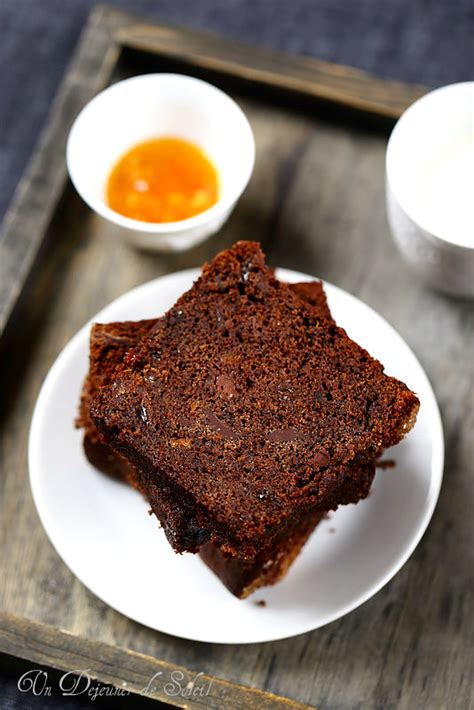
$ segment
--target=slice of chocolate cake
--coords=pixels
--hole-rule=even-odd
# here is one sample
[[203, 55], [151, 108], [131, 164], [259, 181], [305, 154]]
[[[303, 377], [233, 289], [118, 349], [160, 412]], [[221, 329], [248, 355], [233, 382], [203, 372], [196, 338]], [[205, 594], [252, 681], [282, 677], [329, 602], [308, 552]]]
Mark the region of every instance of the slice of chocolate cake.
[[203, 271], [203, 275], [124, 357], [110, 382], [104, 383], [92, 397], [90, 412], [102, 438], [136, 467], [139, 488], [144, 492], [176, 551], [196, 551], [205, 543], [215, 543], [222, 552], [251, 560], [274, 549], [277, 539], [297, 528], [299, 522], [350, 500], [363, 485], [364, 471], [373, 470], [374, 461], [383, 449], [398, 442], [414, 423], [419, 400], [405, 385], [383, 373], [383, 367], [333, 323], [316, 315], [288, 286], [278, 282], [266, 266], [258, 245], [244, 242], [217, 256]]
[[[98, 432], [89, 414], [89, 406], [92, 395], [102, 386], [113, 379], [116, 366], [121, 363], [128, 350], [155, 325], [157, 319], [134, 322], [124, 322], [94, 325], [91, 330], [90, 341], [90, 365], [83, 389], [77, 426], [85, 429], [84, 447], [87, 458], [98, 470], [138, 486], [138, 476], [135, 467], [124, 457], [100, 441]], [[260, 586], [274, 583], [282, 578], [323, 515], [318, 513], [300, 521], [294, 532], [275, 542], [271, 551], [250, 560], [223, 553], [216, 545], [208, 544], [200, 548], [199, 555], [234, 595], [243, 598]], [[297, 284], [290, 284], [290, 288], [309, 304], [317, 309], [318, 316], [332, 321], [323, 287], [319, 281]], [[369, 470], [366, 491], [359, 490], [360, 496], [364, 496], [368, 491], [374, 472]]]
[[[85, 454], [92, 464], [105, 473], [124, 480], [128, 479], [132, 464], [102, 441], [90, 414], [89, 407], [92, 396], [104, 385], [112, 381], [117, 367], [122, 363], [125, 356], [157, 323], [159, 319], [119, 322], [104, 324], [94, 324], [91, 329], [90, 338], [89, 370], [84, 382], [76, 425], [85, 429], [84, 444]], [[289, 288], [305, 302], [314, 308], [318, 317], [333, 321], [322, 284], [318, 281], [289, 284]], [[131, 475], [134, 480], [137, 476]]]
[[90, 416], [89, 408], [92, 397], [103, 386], [111, 381], [118, 365], [122, 363], [125, 355], [156, 323], [158, 319], [136, 321], [118, 322], [105, 325], [95, 324], [91, 327], [89, 355], [89, 370], [84, 382], [79, 405], [79, 414], [76, 420], [76, 427], [85, 429], [84, 442], [84, 450], [89, 461], [100, 470], [119, 479], [127, 480], [135, 485], [136, 479], [132, 465], [122, 456], [101, 440], [96, 427]]

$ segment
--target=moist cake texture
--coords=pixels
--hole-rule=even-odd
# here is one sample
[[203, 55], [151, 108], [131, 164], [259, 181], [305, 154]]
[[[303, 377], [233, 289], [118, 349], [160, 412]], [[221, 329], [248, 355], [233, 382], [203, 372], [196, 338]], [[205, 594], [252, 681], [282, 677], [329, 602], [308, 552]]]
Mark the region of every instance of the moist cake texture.
[[[116, 367], [120, 364], [130, 348], [135, 346], [140, 338], [144, 337], [156, 323], [156, 319], [133, 322], [123, 322], [93, 325], [90, 336], [90, 367], [83, 388], [77, 425], [85, 429], [84, 447], [87, 458], [97, 469], [138, 487], [138, 473], [135, 467], [123, 456], [101, 441], [95, 425], [88, 414], [91, 397], [102, 386], [113, 379]], [[303, 517], [296, 523], [293, 530], [285, 529], [284, 534], [275, 540], [272, 548], [249, 559], [224, 553], [217, 545], [210, 543], [203, 545], [199, 550], [199, 555], [233, 594], [240, 598], [244, 598], [261, 586], [275, 583], [283, 577], [324, 514], [318, 512]], [[329, 321], [332, 319], [321, 282], [313, 281], [306, 283], [290, 284], [290, 289], [315, 309], [316, 315]], [[356, 477], [359, 483], [357, 490], [346, 490], [346, 497], [355, 502], [367, 495], [374, 475], [374, 467], [369, 465], [365, 467], [365, 476]], [[347, 482], [351, 485], [352, 477], [348, 477]], [[172, 498], [167, 504], [173, 505]], [[161, 491], [162, 499], [165, 492]]]
[[[89, 416], [90, 397], [102, 386], [113, 379], [115, 369], [123, 360], [128, 350], [136, 345], [140, 338], [144, 337], [156, 323], [156, 319], [149, 320], [92, 325], [90, 337], [90, 366], [81, 397], [80, 410], [77, 425], [85, 429], [84, 448], [87, 457], [94, 467], [110, 475], [138, 487], [138, 473], [135, 467], [123, 456], [101, 441], [94, 423]], [[286, 529], [283, 537], [275, 540], [272, 548], [250, 559], [222, 552], [217, 545], [210, 543], [203, 545], [199, 550], [200, 557], [213, 571], [230, 591], [239, 598], [244, 598], [261, 586], [275, 583], [283, 577], [324, 514], [318, 513], [302, 517], [291, 532]], [[290, 288], [301, 298], [315, 308], [319, 317], [332, 320], [321, 282], [313, 281], [307, 283], [291, 284]], [[353, 502], [367, 495], [374, 475], [373, 467], [367, 466], [365, 479], [359, 477], [363, 482], [356, 491], [351, 492]]]
[[[92, 464], [103, 472], [123, 480], [130, 480], [136, 485], [136, 474], [131, 471], [133, 465], [102, 440], [90, 414], [90, 402], [95, 393], [103, 386], [113, 380], [117, 368], [123, 361], [129, 350], [137, 345], [141, 338], [147, 335], [160, 319], [149, 319], [147, 320], [116, 322], [105, 324], [96, 323], [91, 327], [89, 357], [89, 370], [84, 382], [79, 408], [79, 415], [76, 420], [77, 427], [85, 429], [84, 446], [86, 455]], [[289, 288], [314, 309], [318, 317], [333, 321], [322, 284], [319, 280], [289, 284]]]
[[419, 404], [416, 396], [401, 382], [384, 374], [383, 367], [330, 320], [321, 317], [289, 287], [277, 280], [266, 265], [258, 244], [242, 241], [204, 267], [202, 276], [118, 363], [111, 380], [104, 382], [91, 396], [90, 415], [102, 438], [137, 468], [139, 488], [144, 492], [176, 551], [195, 551], [208, 542], [216, 544], [222, 552], [251, 559], [270, 550], [280, 535], [295, 528], [298, 521], [330, 509], [355, 497], [363, 486], [364, 471], [373, 471], [375, 458], [386, 448], [398, 442], [413, 424]]

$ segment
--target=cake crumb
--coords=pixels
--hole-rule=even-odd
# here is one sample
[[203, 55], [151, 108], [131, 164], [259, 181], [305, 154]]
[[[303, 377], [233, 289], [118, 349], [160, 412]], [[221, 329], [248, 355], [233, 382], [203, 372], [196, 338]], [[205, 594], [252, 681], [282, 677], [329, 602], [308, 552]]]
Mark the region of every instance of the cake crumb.
[[336, 531], [337, 530], [333, 527], [329, 528], [328, 532], [331, 533], [335, 533]]
[[254, 602], [256, 606], [263, 607], [265, 607], [267, 604], [265, 600], [261, 599]]
[[384, 459], [386, 460], [378, 461], [376, 463], [376, 468], [384, 470], [387, 469], [394, 468], [396, 465], [396, 461], [393, 459]]

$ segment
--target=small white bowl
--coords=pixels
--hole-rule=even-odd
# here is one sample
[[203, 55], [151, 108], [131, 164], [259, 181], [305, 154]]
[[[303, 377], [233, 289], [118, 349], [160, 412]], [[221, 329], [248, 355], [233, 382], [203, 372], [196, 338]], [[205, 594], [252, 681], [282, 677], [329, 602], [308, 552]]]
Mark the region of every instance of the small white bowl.
[[[74, 122], [68, 140], [66, 153], [69, 175], [80, 196], [96, 213], [116, 226], [112, 233], [141, 248], [162, 251], [182, 251], [199, 243], [217, 231], [227, 219], [250, 179], [255, 161], [255, 143], [249, 122], [236, 102], [219, 89], [204, 81], [186, 75], [161, 73], [138, 76], [116, 83], [99, 94], [86, 105]], [[220, 196], [216, 204], [205, 211], [188, 219], [164, 223], [149, 223], [128, 218], [112, 210], [106, 203], [105, 190], [110, 171], [118, 159], [137, 143], [159, 136], [173, 136], [193, 142], [203, 150], [216, 167], [219, 176]]]
[[386, 155], [386, 192], [388, 219], [395, 240], [403, 256], [424, 280], [436, 288], [451, 294], [474, 298], [474, 82], [464, 82], [443, 87], [427, 94], [410, 106], [397, 123], [390, 137]]

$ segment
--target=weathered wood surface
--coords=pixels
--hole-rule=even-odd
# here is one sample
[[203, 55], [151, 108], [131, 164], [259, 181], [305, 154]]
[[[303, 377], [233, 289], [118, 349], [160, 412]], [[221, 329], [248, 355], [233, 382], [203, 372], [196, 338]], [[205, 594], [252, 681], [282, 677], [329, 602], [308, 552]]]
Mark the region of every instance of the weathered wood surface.
[[172, 27], [162, 27], [137, 22], [118, 29], [115, 36], [125, 46], [152, 52], [210, 70], [277, 88], [323, 99], [359, 110], [397, 119], [405, 109], [426, 91], [424, 87], [393, 81], [381, 80], [361, 70], [303, 56], [291, 56], [273, 51], [252, 47], [207, 33]]
[[[19, 658], [26, 659], [41, 666], [69, 673], [72, 668], [78, 671], [77, 676], [82, 677], [79, 688], [84, 688], [89, 682], [92, 689], [97, 681], [129, 693], [131, 704], [136, 696], [143, 696], [166, 703], [166, 707], [173, 706], [193, 710], [239, 708], [247, 710], [303, 710], [305, 706], [300, 703], [252, 688], [240, 686], [204, 673], [197, 675], [195, 671], [160, 660], [144, 654], [81, 637], [58, 629], [9, 614], [0, 614], [0, 652]], [[74, 680], [65, 678], [61, 687], [72, 689]]]
[[[101, 225], [69, 187], [54, 214], [41, 262], [15, 321], [0, 366], [1, 415], [0, 536], [0, 609], [52, 625], [88, 639], [132, 650], [200, 672], [270, 691], [322, 709], [371, 708], [464, 708], [470, 706], [472, 596], [471, 592], [472, 548], [472, 372], [473, 312], [471, 304], [446, 298], [423, 287], [407, 268], [394, 248], [386, 223], [384, 201], [384, 155], [387, 135], [340, 122], [333, 124], [316, 110], [305, 113], [238, 96], [255, 132], [257, 147], [256, 169], [248, 190], [222, 233], [187, 254], [166, 257], [133, 251], [114, 241], [112, 230]], [[324, 278], [361, 297], [389, 320], [415, 350], [434, 386], [444, 419], [447, 453], [444, 485], [434, 518], [417, 551], [401, 571], [379, 594], [354, 612], [324, 628], [286, 641], [246, 646], [223, 646], [190, 642], [152, 631], [114, 612], [87, 591], [60, 560], [46, 538], [36, 514], [28, 485], [26, 453], [30, 418], [41, 383], [59, 351], [82, 324], [109, 301], [139, 283], [174, 270], [200, 264], [219, 249], [241, 238], [261, 239], [272, 264], [298, 269]], [[63, 121], [70, 122], [85, 97], [79, 90], [102, 61], [102, 45], [94, 43], [91, 29], [84, 61], [78, 68], [77, 87], [63, 108]], [[124, 16], [101, 10], [94, 23], [120, 26]], [[19, 221], [40, 219], [42, 205], [33, 203]], [[118, 64], [117, 75], [129, 71], [126, 65]]]

